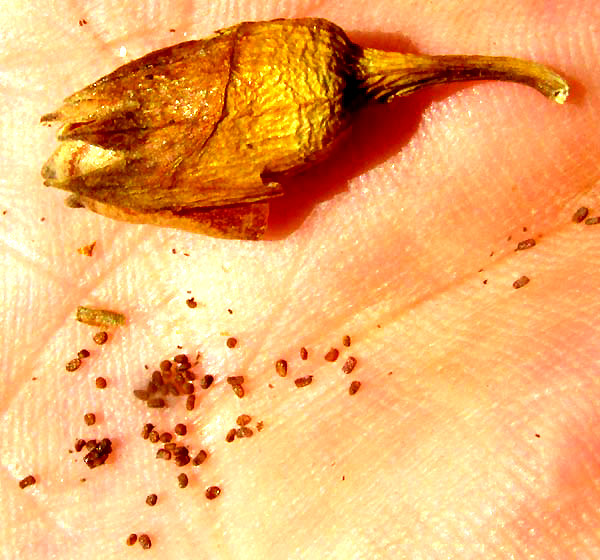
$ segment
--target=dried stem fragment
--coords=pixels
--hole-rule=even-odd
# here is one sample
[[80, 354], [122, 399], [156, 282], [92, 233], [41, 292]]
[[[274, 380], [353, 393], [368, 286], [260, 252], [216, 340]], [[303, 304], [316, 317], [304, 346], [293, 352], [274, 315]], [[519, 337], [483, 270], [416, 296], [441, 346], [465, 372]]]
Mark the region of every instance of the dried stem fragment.
[[125, 324], [125, 318], [123, 314], [117, 312], [89, 307], [79, 306], [76, 312], [76, 319], [81, 322], [93, 326], [103, 327], [116, 326], [120, 326]]

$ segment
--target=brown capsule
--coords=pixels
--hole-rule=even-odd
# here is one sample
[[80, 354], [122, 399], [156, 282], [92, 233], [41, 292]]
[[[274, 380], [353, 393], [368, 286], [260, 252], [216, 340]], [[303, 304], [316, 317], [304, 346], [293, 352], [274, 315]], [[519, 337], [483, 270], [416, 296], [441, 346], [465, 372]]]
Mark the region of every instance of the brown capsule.
[[324, 19], [306, 18], [240, 23], [203, 40], [185, 42], [150, 53], [123, 66], [66, 99], [57, 110], [40, 118], [42, 123], [57, 121], [64, 123], [57, 136], [62, 143], [42, 168], [43, 184], [73, 192], [88, 209], [124, 221], [174, 227], [226, 238], [257, 239], [265, 232], [269, 200], [284, 193], [282, 184], [287, 178], [325, 159], [350, 125], [356, 111], [371, 102], [387, 102], [433, 84], [488, 79], [514, 81], [529, 85], [561, 104], [568, 98], [568, 84], [559, 76], [540, 64], [507, 57], [471, 56], [433, 56], [386, 52], [354, 44], [340, 27]]
[[596, 225], [600, 223], [600, 216], [594, 216], [596, 217], [587, 218], [585, 221], [585, 225]]
[[226, 442], [233, 442], [236, 436], [236, 432], [237, 432], [236, 428], [231, 428], [227, 433], [225, 439]]
[[19, 486], [22, 490], [23, 489], [36, 483], [36, 479], [33, 475], [29, 475], [19, 481]]
[[207, 452], [203, 450], [202, 450], [198, 452], [198, 453], [194, 458], [192, 462], [193, 466], [198, 466], [200, 465], [206, 460], [207, 456]]
[[339, 352], [336, 348], [332, 348], [325, 354], [324, 359], [327, 361], [331, 362], [335, 362], [339, 356]]
[[193, 410], [195, 406], [195, 395], [189, 395], [186, 400], [186, 409], [189, 411]]
[[208, 374], [204, 375], [200, 381], [200, 387], [203, 389], [208, 389], [214, 381], [214, 377], [212, 375]]
[[276, 372], [277, 372], [279, 376], [284, 377], [287, 375], [288, 366], [287, 361], [283, 359], [280, 359], [276, 361], [275, 366]]
[[96, 417], [94, 413], [86, 413], [84, 416], [84, 422], [89, 426], [94, 425], [96, 421]]
[[227, 347], [230, 348], [235, 348], [235, 347], [237, 344], [237, 339], [233, 337], [229, 337], [226, 342]]
[[143, 438], [144, 439], [148, 439], [150, 434], [154, 427], [152, 423], [147, 423], [143, 426], [141, 434]]
[[107, 384], [107, 382], [105, 378], [103, 377], [97, 377], [95, 381], [95, 385], [97, 387], [95, 388], [102, 389], [106, 388]]
[[82, 362], [80, 358], [75, 358], [71, 360], [66, 364], [65, 369], [69, 372], [73, 372], [80, 368]]
[[300, 356], [302, 360], [307, 360], [308, 356], [308, 350], [304, 347], [303, 346], [300, 350]]
[[171, 433], [167, 432], [162, 432], [164, 433], [160, 434], [159, 441], [162, 443], [167, 443], [171, 442], [173, 437]]
[[147, 400], [147, 406], [150, 408], [162, 408], [166, 406], [165, 400], [159, 397], [152, 397]]
[[152, 506], [156, 505], [157, 501], [157, 495], [155, 494], [151, 494], [146, 497], [146, 504], [150, 506]]
[[83, 449], [86, 444], [86, 441], [82, 439], [78, 439], [75, 443], [75, 451], [79, 452]]
[[205, 491], [205, 495], [207, 499], [212, 500], [216, 498], [220, 495], [221, 491], [220, 487], [214, 486], [209, 486]]
[[138, 540], [140, 545], [144, 549], [150, 549], [152, 545], [150, 537], [146, 534], [141, 534], [143, 535], [140, 535]]
[[162, 448], [156, 451], [156, 458], [159, 459], [167, 460], [167, 461], [171, 459], [171, 451], [170, 451], [166, 449]]
[[348, 335], [344, 335], [342, 341], [343, 346], [348, 347], [352, 346], [351, 345], [351, 337]]
[[150, 433], [148, 438], [151, 443], [158, 443], [160, 439], [160, 435], [159, 435], [158, 431], [154, 430], [153, 429]]
[[174, 427], [174, 431], [178, 436], [183, 436], [187, 434], [187, 428], [183, 423], [179, 423]]
[[513, 288], [518, 289], [523, 287], [529, 283], [530, 279], [526, 276], [522, 276], [513, 282]]
[[589, 211], [590, 210], [586, 207], [581, 207], [576, 210], [572, 217], [572, 221], [576, 223], [579, 223], [585, 220], [588, 215]]
[[189, 481], [187, 475], [184, 473], [180, 473], [177, 478], [178, 480], [178, 485], [181, 489], [187, 487]]
[[352, 381], [349, 387], [349, 394], [352, 395], [356, 394], [356, 392], [360, 389], [361, 385], [361, 382], [359, 381]]
[[345, 374], [349, 374], [353, 371], [356, 366], [357, 362], [356, 358], [352, 356], [351, 356], [349, 357], [348, 357], [342, 368], [342, 370]]
[[126, 544], [129, 546], [133, 546], [137, 541], [138, 538], [136, 534], [134, 533], [133, 533], [129, 535], [126, 540]]
[[120, 313], [112, 311], [81, 306], [78, 306], [76, 313], [76, 320], [89, 325], [101, 327], [106, 326], [120, 326], [125, 324], [125, 317]]
[[294, 380], [295, 385], [299, 388], [307, 386], [312, 383], [313, 378], [312, 374], [307, 376], [301, 377]]
[[77, 356], [78, 358], [83, 359], [84, 359], [90, 356], [90, 352], [86, 349], [82, 349], [78, 352]]
[[236, 424], [240, 426], [245, 426], [251, 422], [251, 418], [248, 414], [243, 414], [238, 416], [236, 420]]
[[519, 251], [528, 249], [533, 247], [537, 244], [536, 243], [535, 239], [531, 238], [528, 239], [520, 242], [519, 242], [515, 251]]
[[147, 401], [149, 397], [148, 391], [144, 389], [137, 389], [133, 391], [134, 396], [138, 399], [143, 401]]
[[102, 345], [106, 343], [108, 339], [108, 335], [106, 331], [99, 331], [93, 335], [93, 341], [98, 345]]

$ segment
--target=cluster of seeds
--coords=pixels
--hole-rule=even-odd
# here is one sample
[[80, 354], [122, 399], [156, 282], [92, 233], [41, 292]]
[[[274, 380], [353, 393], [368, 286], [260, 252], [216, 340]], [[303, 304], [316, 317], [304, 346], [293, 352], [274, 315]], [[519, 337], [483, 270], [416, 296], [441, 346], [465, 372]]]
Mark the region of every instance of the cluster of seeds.
[[236, 420], [237, 428], [232, 428], [226, 433], [225, 441], [230, 443], [234, 441], [236, 437], [239, 439], [252, 437], [254, 434], [253, 430], [248, 426], [252, 419], [248, 414], [243, 414], [238, 416]]
[[79, 439], [74, 443], [75, 451], [80, 452], [85, 448], [88, 452], [83, 459], [84, 463], [91, 469], [103, 465], [112, 451], [112, 441], [108, 438], [103, 438], [100, 442], [94, 439], [86, 441], [87, 440]]
[[231, 387], [234, 392], [238, 398], [244, 398], [245, 392], [243, 385], [244, 381], [244, 376], [238, 375], [236, 376], [228, 376], [226, 379], [227, 382]]

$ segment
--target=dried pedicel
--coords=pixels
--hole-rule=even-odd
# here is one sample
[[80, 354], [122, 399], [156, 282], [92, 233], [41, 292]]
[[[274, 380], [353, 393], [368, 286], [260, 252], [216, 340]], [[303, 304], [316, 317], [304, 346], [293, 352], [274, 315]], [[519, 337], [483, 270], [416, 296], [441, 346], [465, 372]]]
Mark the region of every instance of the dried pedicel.
[[41, 122], [59, 121], [64, 123], [57, 135], [62, 143], [42, 168], [43, 184], [75, 193], [79, 202], [92, 211], [125, 221], [175, 227], [219, 237], [249, 239], [260, 239], [266, 227], [269, 199], [283, 194], [282, 181], [327, 157], [341, 134], [349, 127], [354, 112], [371, 101], [386, 102], [432, 84], [483, 79], [506, 80], [528, 84], [561, 104], [568, 98], [568, 84], [559, 76], [540, 64], [507, 57], [467, 56], [430, 56], [387, 52], [358, 46], [350, 40], [342, 29], [327, 20], [308, 18], [239, 23], [203, 40], [185, 42], [150, 53], [123, 66], [67, 98], [59, 109], [42, 117]]

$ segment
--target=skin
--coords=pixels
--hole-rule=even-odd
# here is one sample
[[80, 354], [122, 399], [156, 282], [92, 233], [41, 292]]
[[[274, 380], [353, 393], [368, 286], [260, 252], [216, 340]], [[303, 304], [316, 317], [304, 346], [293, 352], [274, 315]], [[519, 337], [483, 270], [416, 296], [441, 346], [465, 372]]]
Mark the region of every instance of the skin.
[[[597, 558], [600, 552], [598, 403], [600, 226], [573, 225], [569, 218], [581, 204], [598, 214], [600, 84], [593, 47], [596, 1], [549, 4], [540, 0], [455, 2], [374, 1], [367, 11], [349, 3], [299, 3], [289, 13], [260, 2], [244, 2], [227, 14], [228, 2], [174, 4], [159, 10], [102, 1], [92, 10], [74, 1], [47, 14], [41, 6], [3, 2], [1, 160], [2, 323], [0, 556], [38, 559], [117, 558], [136, 553], [123, 544], [129, 532], [148, 533], [155, 543], [143, 558]], [[127, 58], [243, 20], [318, 15], [337, 21], [358, 42], [370, 46], [438, 53], [467, 52], [531, 57], [564, 73], [573, 87], [569, 103], [560, 107], [521, 85], [486, 83], [442, 87], [363, 112], [343, 147], [329, 162], [291, 182], [290, 195], [274, 204], [268, 242], [222, 241], [177, 231], [119, 223], [63, 205], [64, 193], [42, 188], [39, 169], [55, 145], [54, 131], [38, 125], [39, 115], [52, 110], [60, 99], [123, 63], [118, 49], [126, 45]], [[186, 415], [183, 402], [163, 412], [149, 411], [130, 396], [162, 358], [178, 353], [177, 344], [192, 356], [203, 353], [196, 373], [213, 373], [218, 382], [198, 398], [197, 408]], [[189, 487], [177, 488], [178, 468], [153, 458], [157, 447], [139, 438], [140, 427], [149, 420], [170, 431], [178, 421], [187, 423], [189, 447], [210, 452], [206, 464], [189, 472]], [[90, 340], [97, 329], [76, 323], [71, 316], [82, 302], [123, 311], [129, 321], [100, 348]], [[114, 450], [106, 465], [91, 471], [71, 449], [76, 438], [111, 437]], [[251, 439], [225, 443], [224, 436], [242, 412], [265, 424]], [[245, 375], [246, 398], [239, 400], [224, 381], [225, 375]], [[63, 365], [85, 347], [92, 353], [76, 373], [66, 373]], [[532, 236], [539, 242], [532, 250], [514, 253], [517, 242]], [[203, 490], [213, 483], [223, 488], [220, 498], [207, 502]], [[273, 365], [278, 358], [288, 359], [288, 378], [279, 378]], [[31, 473], [39, 480], [35, 486], [20, 491], [17, 481]], [[340, 372], [348, 354], [359, 360], [352, 375]], [[343, 351], [333, 365], [322, 358], [332, 345]], [[298, 390], [292, 379], [311, 374], [314, 383]], [[532, 282], [516, 291], [511, 283], [525, 273]], [[352, 379], [363, 383], [353, 398], [346, 393]], [[76, 251], [97, 240], [92, 258]], [[96, 412], [96, 426], [84, 426], [85, 412]], [[106, 390], [94, 389], [98, 374], [108, 379]], [[143, 502], [154, 491], [159, 503], [152, 509]], [[235, 350], [225, 347], [228, 335], [239, 339]], [[298, 349], [307, 346], [310, 359], [300, 362]], [[348, 350], [340, 342], [346, 332], [354, 339]], [[194, 310], [184, 304], [191, 292], [198, 304]]]

